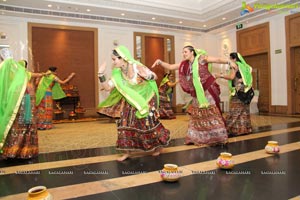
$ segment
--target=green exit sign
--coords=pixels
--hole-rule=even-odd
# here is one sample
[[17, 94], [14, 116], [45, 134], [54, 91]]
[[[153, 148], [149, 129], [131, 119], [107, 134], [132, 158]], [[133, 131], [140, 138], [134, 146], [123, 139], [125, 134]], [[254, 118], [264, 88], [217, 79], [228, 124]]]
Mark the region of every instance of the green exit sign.
[[237, 31], [239, 29], [241, 29], [243, 28], [243, 24], [237, 24], [236, 27]]

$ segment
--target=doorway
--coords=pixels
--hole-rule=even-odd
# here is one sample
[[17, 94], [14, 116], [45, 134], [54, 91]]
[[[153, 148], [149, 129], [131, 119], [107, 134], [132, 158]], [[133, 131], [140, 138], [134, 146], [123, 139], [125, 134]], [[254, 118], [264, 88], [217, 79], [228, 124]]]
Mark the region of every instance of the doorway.
[[292, 71], [294, 71], [295, 72], [291, 74], [292, 86], [292, 90], [295, 92], [292, 92], [293, 97], [291, 98], [294, 99], [293, 105], [295, 113], [296, 114], [300, 114], [300, 46], [297, 47], [295, 47], [291, 48], [291, 61]]
[[[175, 61], [174, 40], [174, 36], [168, 35], [154, 34], [135, 32], [134, 35], [134, 51], [135, 59], [139, 61], [149, 68], [150, 68], [156, 59], [160, 59], [168, 63], [174, 63]], [[160, 66], [155, 67], [150, 69], [158, 76], [156, 82], [158, 87], [164, 76], [167, 71]], [[176, 92], [174, 89], [172, 101], [171, 103], [173, 110], [176, 106]], [[174, 74], [176, 72], [172, 71], [174, 72], [169, 72]]]
[[268, 60], [268, 55], [267, 53], [263, 53], [261, 54], [254, 55], [248, 56], [244, 56], [244, 58], [249, 65], [253, 68], [253, 74], [252, 72], [253, 80], [253, 85], [254, 89], [259, 91], [258, 106], [258, 110], [263, 113], [265, 112], [269, 112], [270, 102], [270, 92], [268, 91], [271, 91], [270, 84], [270, 76]]

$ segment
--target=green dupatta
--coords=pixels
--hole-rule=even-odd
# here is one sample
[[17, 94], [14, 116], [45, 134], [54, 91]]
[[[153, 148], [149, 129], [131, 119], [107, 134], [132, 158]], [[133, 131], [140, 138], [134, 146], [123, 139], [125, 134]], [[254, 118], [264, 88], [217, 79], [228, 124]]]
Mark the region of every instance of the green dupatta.
[[[238, 53], [237, 52], [238, 57], [241, 62], [237, 61], [236, 63], [238, 66], [238, 68], [242, 77], [243, 85], [244, 83], [245, 87], [244, 92], [247, 92], [250, 88], [251, 90], [253, 80], [252, 75], [252, 67], [246, 63], [246, 62], [242, 56]], [[235, 95], [235, 88], [232, 87], [232, 80], [229, 80], [228, 82], [231, 93], [231, 95]]]
[[[39, 105], [44, 97], [47, 89], [54, 80], [56, 76], [53, 74], [51, 74], [47, 76], [43, 76], [39, 83], [36, 93], [36, 105]], [[64, 91], [62, 89], [59, 83], [55, 82], [53, 87], [52, 88], [52, 97], [54, 100], [61, 99], [65, 97], [66, 97], [66, 95]]]
[[[163, 78], [161, 82], [159, 87], [163, 86], [165, 84], [170, 81], [169, 78], [169, 76], [167, 76]], [[168, 94], [172, 93], [172, 87], [169, 87], [166, 92], [166, 94]], [[167, 95], [168, 99], [169, 99], [169, 98]]]
[[[199, 106], [201, 108], [205, 108], [209, 106], [210, 105], [205, 95], [204, 90], [202, 86], [201, 81], [199, 74], [199, 59], [201, 55], [207, 55], [206, 51], [201, 49], [195, 49], [196, 54], [197, 54], [192, 65], [193, 79], [193, 84], [195, 88], [197, 100], [198, 100]], [[211, 70], [211, 65], [210, 66], [210, 72]], [[212, 63], [208, 63], [210, 64]]]
[[25, 93], [28, 80], [28, 76], [24, 67], [17, 62], [11, 58], [7, 58], [0, 65], [0, 82], [1, 80], [0, 89], [0, 144], [0, 148], [2, 148], [8, 133], [12, 126], [18, 112], [23, 97]]
[[[98, 107], [109, 107], [116, 104], [120, 101], [123, 96], [128, 103], [137, 109], [136, 117], [140, 119], [148, 116], [149, 112], [149, 106], [148, 104], [155, 93], [157, 97], [157, 104], [159, 104], [159, 98], [158, 89], [155, 80], [148, 80], [140, 84], [133, 85], [128, 83], [128, 81], [123, 78], [122, 73], [120, 68], [113, 68], [111, 80], [114, 82], [115, 87], [106, 100], [100, 103]], [[119, 46], [115, 49], [121, 57], [130, 64], [134, 64], [144, 66], [143, 64], [133, 59], [128, 49], [124, 46]]]

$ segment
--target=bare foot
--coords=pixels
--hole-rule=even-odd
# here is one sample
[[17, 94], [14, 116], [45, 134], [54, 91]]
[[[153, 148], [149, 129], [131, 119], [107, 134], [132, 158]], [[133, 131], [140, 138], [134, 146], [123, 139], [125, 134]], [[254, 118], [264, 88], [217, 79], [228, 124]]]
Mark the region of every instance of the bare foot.
[[156, 150], [155, 148], [154, 154], [153, 152], [152, 156], [157, 156], [161, 154], [159, 153], [161, 153], [163, 148], [157, 148]]
[[121, 162], [125, 160], [129, 157], [129, 154], [122, 154], [124, 155], [120, 157], [116, 160], [120, 162]]

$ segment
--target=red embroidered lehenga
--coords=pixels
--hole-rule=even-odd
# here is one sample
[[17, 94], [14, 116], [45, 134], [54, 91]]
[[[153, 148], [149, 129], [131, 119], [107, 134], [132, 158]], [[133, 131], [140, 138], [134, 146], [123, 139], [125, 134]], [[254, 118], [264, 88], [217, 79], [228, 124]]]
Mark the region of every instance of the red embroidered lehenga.
[[220, 97], [219, 99], [220, 90], [219, 85], [215, 82], [215, 78], [211, 74], [208, 69], [208, 63], [202, 64], [204, 65], [199, 64], [199, 74], [202, 86], [205, 93], [205, 96], [208, 101], [210, 105], [208, 108], [200, 108], [196, 95], [195, 88], [193, 84], [192, 67], [189, 61], [184, 61], [180, 64], [179, 73], [180, 85], [184, 91], [190, 94], [193, 98], [192, 102], [187, 111], [190, 116], [187, 135], [185, 139], [186, 144], [192, 143], [198, 145], [207, 144], [211, 144], [226, 143], [228, 138], [223, 117], [220, 110]]
[[175, 119], [176, 117], [172, 109], [170, 99], [167, 92], [170, 88], [170, 86], [168, 86], [168, 82], [165, 83], [159, 87], [159, 96], [160, 100], [159, 109], [160, 118], [163, 119]]

